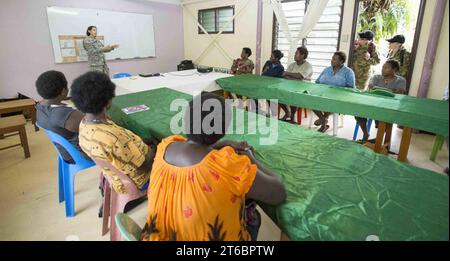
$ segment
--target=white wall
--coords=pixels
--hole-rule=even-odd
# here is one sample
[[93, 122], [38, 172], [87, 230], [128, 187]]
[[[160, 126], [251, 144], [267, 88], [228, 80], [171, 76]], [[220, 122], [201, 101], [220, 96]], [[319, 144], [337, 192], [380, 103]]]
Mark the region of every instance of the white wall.
[[[208, 45], [210, 41], [208, 36], [204, 34], [198, 34], [198, 28], [197, 24], [198, 16], [198, 10], [231, 5], [235, 5], [235, 14], [240, 13], [235, 20], [235, 34], [221, 34], [217, 41], [232, 59], [239, 57], [243, 47], [247, 47], [251, 48], [253, 53], [250, 58], [255, 62], [256, 50], [257, 14], [257, 0], [250, 0], [246, 6], [247, 0], [209, 0], [185, 5], [185, 8], [191, 12], [195, 18], [192, 18], [185, 9], [183, 13], [184, 28], [185, 58], [191, 60], [196, 60]], [[273, 12], [269, 5], [265, 4], [263, 12], [262, 59], [263, 62], [270, 57], [272, 38], [272, 26]], [[231, 63], [221, 52], [216, 46], [212, 45], [197, 63], [202, 65], [225, 68], [231, 67]], [[210, 34], [213, 38], [217, 36], [216, 34]]]
[[345, 0], [344, 3], [344, 8], [343, 13], [341, 30], [340, 47], [340, 51], [343, 51], [348, 55], [350, 51], [350, 47], [352, 46], [350, 43], [351, 39], [353, 19], [353, 14], [354, 10], [355, 0]]
[[129, 59], [117, 61], [108, 61], [111, 73], [120, 72], [128, 72], [133, 74], [175, 71], [177, 64], [184, 58], [183, 46], [182, 8], [176, 5], [152, 2], [141, 0], [8, 0], [2, 0], [0, 8], [0, 33], [2, 37], [0, 43], [0, 98], [16, 97], [18, 92], [35, 99], [40, 99], [34, 84], [38, 76], [46, 70], [58, 70], [64, 73], [70, 85], [73, 79], [89, 70], [87, 62], [67, 64], [55, 64], [46, 10], [47, 6], [73, 7], [128, 12], [144, 13], [153, 15], [154, 28], [155, 32], [156, 58], [134, 59]]
[[[449, 79], [449, 34], [449, 5], [447, 0], [445, 16], [442, 26], [436, 57], [432, 73], [428, 94], [427, 98], [442, 99], [445, 87], [448, 83]], [[421, 34], [419, 41], [412, 79], [411, 80], [411, 86], [410, 95], [416, 96], [419, 86], [425, 55], [428, 43], [429, 35], [433, 18], [434, 10], [437, 2], [433, 0], [428, 0], [425, 9], [424, 17], [422, 25]]]

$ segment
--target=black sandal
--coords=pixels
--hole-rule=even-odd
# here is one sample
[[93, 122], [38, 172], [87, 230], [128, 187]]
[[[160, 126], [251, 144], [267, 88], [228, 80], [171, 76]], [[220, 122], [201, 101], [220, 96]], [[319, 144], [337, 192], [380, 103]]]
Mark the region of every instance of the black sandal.
[[326, 126], [322, 126], [322, 127], [318, 129], [319, 132], [324, 133], [328, 130], [330, 126], [328, 125], [324, 125]]

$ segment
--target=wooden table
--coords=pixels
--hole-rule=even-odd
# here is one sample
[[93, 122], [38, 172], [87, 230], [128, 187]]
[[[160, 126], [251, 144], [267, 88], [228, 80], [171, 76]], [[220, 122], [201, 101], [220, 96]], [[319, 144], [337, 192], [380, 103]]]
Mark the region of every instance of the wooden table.
[[[379, 121], [379, 124], [375, 144], [374, 151], [379, 154], [382, 150], [383, 144], [389, 148], [392, 131], [392, 124], [387, 123]], [[402, 162], [406, 162], [412, 134], [412, 128], [408, 127], [404, 127], [401, 139], [399, 151], [397, 159]]]
[[36, 102], [32, 99], [21, 99], [17, 100], [3, 102], [0, 102], [0, 118], [2, 114], [17, 112], [28, 112], [31, 114], [31, 118], [32, 122], [35, 127], [35, 131], [38, 131], [39, 129], [36, 124], [36, 110], [35, 106]]
[[369, 119], [378, 120], [380, 124], [374, 149], [378, 153], [382, 152], [389, 145], [392, 128], [391, 124], [397, 124], [404, 127], [398, 157], [398, 161], [406, 162], [411, 139], [412, 129], [422, 130], [441, 135], [445, 137], [448, 136], [449, 116], [449, 105], [447, 101], [421, 98], [397, 94], [389, 97], [369, 92], [362, 92], [349, 88], [341, 88], [334, 86], [317, 84], [271, 77], [249, 75], [248, 74], [236, 76], [216, 80], [224, 91], [231, 92], [255, 99], [276, 99], [281, 103], [315, 110], [356, 116]]
[[[448, 240], [448, 177], [440, 174], [399, 162], [383, 155], [377, 154], [351, 141], [340, 139], [283, 122], [278, 122], [276, 143], [269, 145], [261, 145], [261, 139], [271, 132], [271, 126], [259, 123], [259, 117], [247, 117], [251, 114], [243, 111], [242, 134], [234, 133], [235, 127], [231, 128], [223, 140], [246, 141], [255, 148], [255, 156], [259, 161], [282, 177], [287, 193], [287, 200], [275, 207], [260, 203], [261, 208], [285, 234], [282, 239], [301, 240], [366, 240], [368, 235], [376, 235], [382, 240]], [[152, 90], [115, 97], [108, 113], [113, 121], [142, 137], [162, 139], [174, 134], [170, 127], [173, 117], [178, 117], [181, 109], [170, 110], [173, 101], [179, 99], [190, 101], [192, 96], [165, 88]], [[123, 112], [123, 108], [141, 104], [149, 106], [150, 110], [128, 115]], [[254, 132], [248, 126], [257, 126]], [[235, 118], [230, 125], [236, 126]]]

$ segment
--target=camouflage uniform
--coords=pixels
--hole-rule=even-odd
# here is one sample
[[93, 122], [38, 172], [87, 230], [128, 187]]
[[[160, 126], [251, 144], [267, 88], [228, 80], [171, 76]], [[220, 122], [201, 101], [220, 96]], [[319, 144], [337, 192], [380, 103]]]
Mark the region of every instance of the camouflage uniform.
[[371, 50], [370, 56], [371, 56], [369, 60], [366, 60], [365, 56], [369, 49], [369, 46], [365, 46], [361, 47], [355, 49], [353, 55], [353, 62], [352, 66], [355, 74], [356, 86], [359, 89], [366, 89], [370, 77], [371, 71], [371, 66], [379, 64], [380, 60], [378, 51], [375, 45], [373, 45], [373, 50]]
[[400, 65], [400, 70], [396, 73], [406, 79], [408, 79], [408, 72], [410, 64], [411, 55], [412, 54], [408, 51], [402, 46], [393, 56], [391, 51], [388, 55], [388, 60], [394, 60], [398, 61]]
[[106, 63], [104, 52], [108, 52], [112, 50], [105, 49], [103, 44], [98, 40], [94, 37], [86, 37], [83, 41], [83, 45], [88, 54], [88, 62], [91, 71], [97, 71], [102, 72], [108, 75], [109, 75], [109, 69]]

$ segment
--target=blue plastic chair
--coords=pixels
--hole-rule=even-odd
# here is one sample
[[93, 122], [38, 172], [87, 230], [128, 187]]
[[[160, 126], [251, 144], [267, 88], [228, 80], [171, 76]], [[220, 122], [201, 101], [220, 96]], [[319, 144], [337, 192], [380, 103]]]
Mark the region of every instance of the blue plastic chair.
[[[356, 141], [359, 129], [360, 126], [358, 122], [357, 122], [355, 126], [353, 138], [353, 141]], [[368, 119], [367, 124], [367, 129], [370, 134], [370, 132], [371, 126], [373, 121], [372, 119]]]
[[87, 159], [68, 141], [63, 137], [51, 131], [38, 126], [44, 130], [53, 144], [58, 144], [64, 148], [68, 152], [76, 164], [71, 164], [65, 161], [62, 157], [58, 149], [55, 146], [58, 156], [58, 177], [59, 199], [59, 203], [65, 200], [66, 213], [66, 217], [75, 217], [74, 194], [74, 179], [76, 174], [80, 171], [91, 167], [96, 164], [92, 161]]
[[131, 74], [124, 72], [120, 72], [118, 73], [113, 74], [113, 79], [122, 78], [133, 76]]

